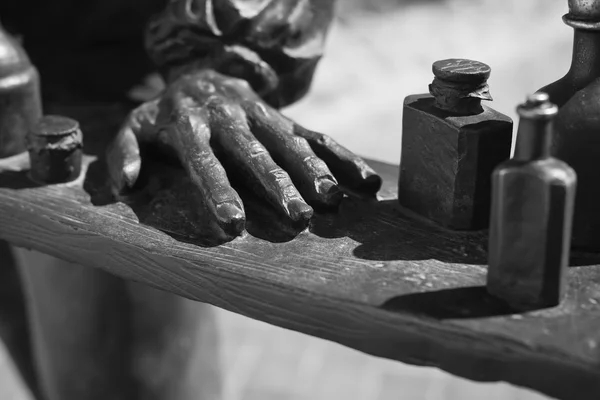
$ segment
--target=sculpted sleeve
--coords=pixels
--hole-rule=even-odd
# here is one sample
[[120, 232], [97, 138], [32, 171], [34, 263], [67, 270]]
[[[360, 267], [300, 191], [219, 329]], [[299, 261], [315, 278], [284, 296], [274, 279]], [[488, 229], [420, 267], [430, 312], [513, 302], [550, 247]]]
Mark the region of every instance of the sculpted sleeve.
[[168, 79], [188, 68], [211, 68], [225, 74], [247, 80], [256, 92], [272, 105], [279, 107], [292, 103], [302, 97], [308, 90], [317, 64], [323, 53], [324, 44], [328, 29], [333, 17], [335, 0], [170, 0], [164, 11], [150, 21], [146, 34], [146, 47], [150, 56]]

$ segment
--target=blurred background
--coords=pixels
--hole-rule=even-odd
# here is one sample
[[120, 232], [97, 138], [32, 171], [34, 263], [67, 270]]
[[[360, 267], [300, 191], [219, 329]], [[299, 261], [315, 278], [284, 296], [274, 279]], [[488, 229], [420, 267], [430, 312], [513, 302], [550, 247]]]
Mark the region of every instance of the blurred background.
[[[400, 155], [402, 107], [404, 97], [409, 94], [427, 92], [427, 86], [432, 79], [431, 64], [440, 58], [468, 58], [485, 62], [493, 68], [489, 83], [494, 101], [488, 104], [516, 120], [515, 106], [528, 94], [561, 77], [569, 67], [573, 31], [562, 23], [561, 17], [567, 10], [567, 0], [338, 0], [339, 12], [329, 38], [328, 51], [319, 68], [311, 94], [285, 112], [309, 128], [327, 133], [356, 152], [367, 157], [397, 164]], [[335, 344], [278, 328], [224, 311], [218, 311], [223, 335], [223, 362], [226, 373], [224, 400], [537, 400], [546, 398], [538, 394], [502, 383], [476, 383], [457, 378], [432, 368], [410, 366], [365, 355]], [[0, 347], [0, 400], [24, 400], [29, 398], [15, 374], [4, 349]]]

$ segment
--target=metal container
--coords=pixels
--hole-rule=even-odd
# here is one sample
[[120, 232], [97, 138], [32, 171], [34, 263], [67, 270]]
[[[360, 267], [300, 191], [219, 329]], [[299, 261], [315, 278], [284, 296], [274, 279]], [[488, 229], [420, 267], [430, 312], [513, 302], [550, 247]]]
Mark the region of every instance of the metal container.
[[25, 140], [27, 133], [42, 115], [42, 108], [40, 95], [39, 78], [37, 70], [30, 62], [25, 52], [15, 39], [10, 36], [0, 27], [0, 158], [5, 158], [22, 152], [26, 150]]
[[83, 139], [81, 130], [77, 121], [66, 117], [50, 115], [42, 117], [39, 121], [31, 130], [27, 138], [27, 147], [29, 152], [31, 167], [30, 176], [34, 181], [44, 184], [61, 183], [74, 180], [79, 176], [81, 171]]

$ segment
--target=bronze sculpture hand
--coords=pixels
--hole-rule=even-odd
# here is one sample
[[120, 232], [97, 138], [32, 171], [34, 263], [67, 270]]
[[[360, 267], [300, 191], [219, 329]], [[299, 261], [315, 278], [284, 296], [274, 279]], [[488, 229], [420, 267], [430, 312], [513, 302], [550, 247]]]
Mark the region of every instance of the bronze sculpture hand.
[[380, 177], [361, 159], [326, 135], [308, 130], [293, 122], [265, 103], [252, 89], [246, 81], [226, 76], [211, 70], [201, 70], [183, 74], [171, 82], [160, 97], [141, 106], [132, 112], [108, 151], [108, 166], [113, 188], [117, 193], [133, 186], [139, 176], [141, 161], [138, 143], [145, 142], [155, 144], [177, 156], [195, 186], [200, 192], [219, 226], [230, 235], [240, 234], [244, 230], [245, 217], [243, 204], [237, 192], [232, 188], [222, 161], [228, 168], [228, 173], [240, 174], [251, 187], [294, 222], [306, 225], [314, 212], [311, 206], [336, 207], [343, 197], [337, 181], [357, 191], [367, 194], [375, 194], [381, 185]]

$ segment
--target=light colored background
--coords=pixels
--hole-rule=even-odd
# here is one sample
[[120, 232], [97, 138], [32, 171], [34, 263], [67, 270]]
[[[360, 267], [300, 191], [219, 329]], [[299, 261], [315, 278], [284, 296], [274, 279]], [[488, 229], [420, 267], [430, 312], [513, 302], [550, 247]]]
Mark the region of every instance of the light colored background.
[[[475, 0], [415, 1], [408, 5], [402, 0], [339, 0], [340, 10], [337, 23], [331, 33], [326, 57], [319, 68], [311, 94], [303, 101], [287, 110], [288, 114], [310, 128], [328, 133], [359, 154], [392, 163], [398, 163], [401, 139], [402, 101], [407, 94], [425, 92], [432, 78], [431, 63], [438, 59], [454, 57], [469, 58], [486, 62], [492, 67], [491, 92], [495, 100], [491, 106], [515, 118], [514, 108], [527, 94], [562, 76], [570, 63], [572, 30], [561, 23], [561, 17], [566, 11], [566, 0]], [[456, 378], [432, 368], [414, 367], [371, 357], [332, 343], [285, 330], [223, 311], [219, 315], [223, 331], [226, 384], [225, 400], [448, 400], [541, 400], [543, 396], [501, 383], [475, 383]], [[0, 400], [23, 400], [28, 398], [12, 369], [10, 361], [0, 346]]]

